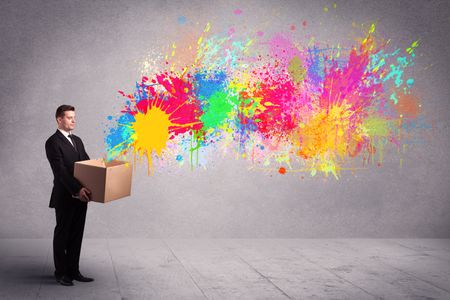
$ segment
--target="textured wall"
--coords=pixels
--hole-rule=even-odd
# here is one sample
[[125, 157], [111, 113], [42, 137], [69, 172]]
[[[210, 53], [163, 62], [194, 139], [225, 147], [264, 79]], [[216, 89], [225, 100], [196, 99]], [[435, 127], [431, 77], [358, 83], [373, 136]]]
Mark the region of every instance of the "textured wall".
[[[448, 124], [449, 106], [449, 18], [450, 4], [445, 1], [336, 1], [336, 9], [324, 14], [324, 4], [331, 8], [333, 1], [135, 1], [4, 1], [0, 5], [1, 116], [0, 121], [0, 237], [51, 237], [54, 224], [54, 211], [48, 208], [52, 177], [45, 155], [44, 142], [55, 131], [54, 110], [61, 102], [76, 105], [78, 123], [76, 132], [83, 140], [92, 158], [104, 155], [103, 133], [106, 117], [120, 109], [117, 89], [130, 89], [139, 77], [139, 62], [152, 51], [163, 49], [179, 38], [177, 19], [181, 14], [202, 26], [210, 20], [215, 29], [230, 26], [270, 26], [269, 31], [286, 30], [290, 24], [300, 24], [302, 20], [308, 20], [311, 32], [319, 39], [334, 44], [348, 37], [352, 22], [365, 23], [378, 20], [378, 30], [400, 47], [405, 47], [413, 40], [420, 38], [420, 50], [416, 62], [416, 90], [428, 115], [436, 120], [437, 127], [428, 143], [413, 146], [403, 155], [404, 161], [402, 168], [395, 149], [386, 150], [383, 167], [374, 166], [354, 174], [347, 172], [338, 180], [298, 175], [286, 176], [249, 170], [245, 163], [229, 158], [217, 160], [206, 169], [170, 169], [147, 178], [145, 166], [139, 167], [133, 177], [133, 197], [105, 205], [95, 203], [89, 204], [86, 237], [450, 237], [449, 138]], [[238, 7], [244, 14], [238, 19], [231, 12]]]

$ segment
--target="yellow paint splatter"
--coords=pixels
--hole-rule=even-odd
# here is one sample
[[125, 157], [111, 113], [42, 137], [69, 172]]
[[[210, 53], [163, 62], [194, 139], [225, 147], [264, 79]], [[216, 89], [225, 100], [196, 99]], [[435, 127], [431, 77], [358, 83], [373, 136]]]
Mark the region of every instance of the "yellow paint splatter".
[[314, 163], [313, 169], [324, 172], [325, 174], [330, 173], [337, 177], [337, 170], [339, 170], [338, 162], [349, 155], [351, 156], [356, 152], [357, 144], [363, 140], [363, 134], [360, 128], [350, 128], [350, 117], [355, 113], [349, 109], [348, 105], [344, 104], [340, 106], [331, 106], [328, 111], [325, 109], [320, 110], [300, 131], [300, 141], [301, 147], [298, 152], [299, 156], [305, 159], [313, 159]]
[[135, 122], [131, 125], [134, 132], [133, 138], [134, 142], [133, 149], [140, 156], [147, 156], [148, 161], [149, 173], [152, 166], [152, 161], [151, 157], [154, 151], [159, 157], [166, 146], [169, 136], [169, 127], [174, 124], [169, 119], [169, 115], [158, 107], [152, 107], [148, 109], [147, 113], [139, 113], [135, 115]]
[[419, 45], [419, 40], [415, 40], [417, 41], [412, 42], [411, 46], [406, 49], [406, 52], [411, 55], [413, 55], [415, 50]]

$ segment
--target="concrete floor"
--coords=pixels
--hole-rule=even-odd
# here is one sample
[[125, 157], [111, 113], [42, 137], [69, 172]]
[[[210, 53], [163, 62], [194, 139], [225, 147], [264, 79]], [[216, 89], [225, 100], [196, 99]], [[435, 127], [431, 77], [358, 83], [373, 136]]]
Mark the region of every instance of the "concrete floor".
[[75, 282], [75, 286], [65, 287], [58, 285], [53, 278], [53, 265], [50, 239], [0, 239], [0, 299], [7, 299], [142, 299], [450, 299], [450, 240], [445, 239], [227, 239], [187, 240], [173, 239], [164, 240], [154, 239], [84, 239], [80, 267], [83, 274], [94, 277], [95, 281], [91, 283]]

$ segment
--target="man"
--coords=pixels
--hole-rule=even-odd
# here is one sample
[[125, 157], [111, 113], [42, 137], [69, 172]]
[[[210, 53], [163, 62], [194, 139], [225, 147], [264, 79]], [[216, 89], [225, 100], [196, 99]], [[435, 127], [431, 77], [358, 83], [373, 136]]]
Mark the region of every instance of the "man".
[[95, 280], [92, 278], [84, 277], [79, 270], [79, 261], [83, 235], [88, 201], [90, 201], [90, 191], [79, 183], [73, 176], [75, 162], [89, 159], [81, 139], [71, 133], [75, 126], [75, 107], [68, 105], [62, 105], [57, 108], [55, 116], [58, 127], [56, 131], [46, 142], [45, 147], [47, 157], [54, 175], [53, 187], [49, 207], [55, 208], [56, 218], [56, 226], [54, 230], [53, 247], [53, 253], [55, 268], [55, 276], [58, 283], [65, 286], [73, 286], [73, 280], [83, 282], [89, 282]]

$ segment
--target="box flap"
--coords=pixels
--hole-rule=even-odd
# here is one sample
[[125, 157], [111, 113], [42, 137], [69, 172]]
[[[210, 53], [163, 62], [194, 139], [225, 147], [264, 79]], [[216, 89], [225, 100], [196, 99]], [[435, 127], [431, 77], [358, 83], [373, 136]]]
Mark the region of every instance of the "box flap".
[[101, 159], [92, 159], [94, 160], [89, 160], [79, 161], [75, 163], [78, 164], [79, 164], [91, 166], [103, 168], [106, 168], [106, 166], [105, 162]]

